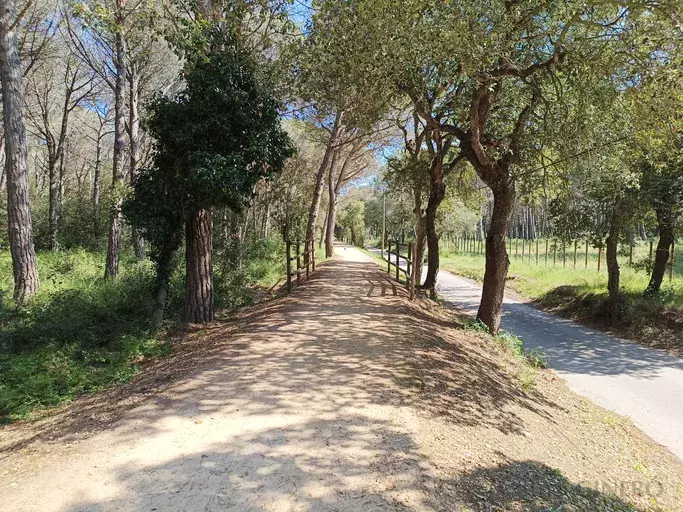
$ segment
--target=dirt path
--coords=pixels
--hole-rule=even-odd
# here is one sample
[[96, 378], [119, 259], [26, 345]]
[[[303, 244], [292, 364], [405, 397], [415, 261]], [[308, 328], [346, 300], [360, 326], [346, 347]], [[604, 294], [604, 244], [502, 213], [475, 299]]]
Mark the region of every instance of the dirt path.
[[[630, 418], [636, 425], [655, 440], [665, 446], [683, 461], [683, 360], [660, 350], [643, 346], [596, 330], [542, 311], [515, 294], [506, 291], [501, 327], [522, 338], [526, 349], [541, 348], [547, 356], [549, 364], [569, 385], [572, 389], [603, 407]], [[481, 284], [441, 269], [438, 275], [437, 287], [440, 297], [471, 316], [476, 316], [481, 298]]]
[[[34, 442], [5, 443], [0, 465], [0, 511], [100, 511], [434, 511], [559, 510], [567, 511], [630, 510], [623, 500], [635, 501], [642, 510], [678, 510], [683, 473], [677, 461], [624, 421], [579, 398], [548, 372], [523, 377], [526, 370], [478, 335], [453, 328], [443, 312], [407, 302], [400, 287], [396, 289], [374, 263], [354, 249], [338, 247], [339, 257], [322, 265], [311, 282], [288, 297], [268, 304], [237, 334], [220, 325], [200, 335], [216, 340], [186, 375], [126, 411], [111, 427], [96, 429], [77, 441], [57, 434]], [[609, 497], [605, 486], [619, 484], [618, 497]], [[74, 414], [91, 414], [77, 402], [70, 407]]]

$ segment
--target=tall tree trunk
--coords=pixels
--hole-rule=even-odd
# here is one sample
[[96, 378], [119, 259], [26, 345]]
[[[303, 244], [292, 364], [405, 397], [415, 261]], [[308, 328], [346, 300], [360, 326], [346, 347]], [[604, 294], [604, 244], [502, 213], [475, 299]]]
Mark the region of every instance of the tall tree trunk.
[[54, 154], [48, 156], [49, 199], [49, 235], [48, 246], [51, 251], [57, 251], [58, 247], [57, 239], [60, 196], [60, 174], [57, 168], [57, 160]]
[[673, 217], [670, 209], [658, 208], [656, 211], [659, 233], [659, 239], [655, 255], [655, 259], [650, 280], [645, 292], [648, 295], [655, 295], [660, 292], [670, 255], [670, 248], [674, 241], [674, 232]]
[[482, 293], [482, 297], [477, 315], [478, 319], [486, 325], [493, 334], [497, 333], [500, 327], [500, 323], [506, 279], [509, 266], [509, 260], [506, 247], [506, 238], [514, 208], [515, 196], [515, 184], [509, 183], [493, 190], [494, 200], [491, 221], [486, 240], [485, 261], [485, 272]]
[[[135, 64], [131, 64], [128, 71], [129, 93], [129, 137], [130, 141], [129, 156], [129, 172], [131, 184], [134, 185], [139, 172], [140, 148], [140, 139], [139, 130], [140, 126], [139, 111], [139, 93], [140, 89], [138, 72]], [[131, 232], [132, 234], [132, 242], [135, 254], [137, 259], [142, 260], [145, 258], [145, 242], [139, 230], [134, 225]]]
[[316, 179], [313, 194], [311, 206], [309, 212], [306, 235], [306, 240], [311, 240], [315, 239], [317, 221], [323, 189], [325, 174], [328, 168], [328, 165], [332, 156], [335, 151], [335, 146], [340, 127], [343, 114], [340, 110], [336, 115], [334, 123], [324, 155], [316, 175]]
[[[116, 34], [116, 48], [115, 61], [116, 73], [114, 94], [115, 98], [115, 137], [113, 157], [113, 187], [116, 198], [112, 209], [109, 228], [108, 243], [105, 271], [105, 278], [117, 278], [119, 269], [119, 257], [121, 241], [122, 221], [120, 190], [118, 186], [124, 179], [125, 134], [125, 121], [124, 102], [126, 71], [125, 45], [122, 30], [118, 30]], [[122, 16], [123, 0], [118, 0], [118, 18]], [[117, 24], [122, 25], [122, 19], [117, 19]]]
[[609, 232], [606, 241], [606, 260], [608, 275], [608, 320], [611, 326], [617, 325], [619, 321], [619, 296], [620, 268], [618, 262], [618, 244], [620, 231], [619, 212], [620, 201], [617, 199], [613, 209]]
[[326, 238], [327, 227], [328, 223], [328, 219], [329, 209], [325, 212], [325, 215], [323, 223], [323, 227], [319, 242], [319, 248], [322, 248], [324, 242]]
[[6, 185], [5, 150], [5, 142], [4, 135], [0, 135], [0, 192], [4, 191]]
[[186, 289], [185, 312], [187, 321], [193, 323], [207, 323], [213, 321], [215, 316], [213, 292], [212, 241], [212, 222], [211, 213], [207, 210], [199, 210], [188, 219], [186, 226]]
[[426, 231], [428, 255], [428, 269], [423, 288], [429, 290], [431, 296], [435, 298], [437, 277], [439, 269], [439, 244], [438, 235], [436, 229], [436, 217], [438, 208], [445, 196], [446, 187], [443, 181], [443, 159], [442, 155], [436, 155], [433, 160], [430, 170], [430, 191], [429, 198], [426, 210]]
[[100, 225], [101, 227], [100, 196], [101, 168], [102, 161], [101, 157], [102, 147], [102, 131], [103, 127], [101, 127], [97, 137], [96, 150], [96, 157], [93, 178], [92, 198], [93, 212], [93, 232], [96, 245], [99, 249], [100, 243]]
[[0, 79], [2, 87], [2, 93], [6, 159], [5, 163], [8, 197], [8, 224], [10, 249], [12, 258], [14, 282], [14, 299], [22, 304], [39, 290], [39, 281], [33, 240], [29, 198], [27, 140], [23, 114], [23, 94], [21, 68], [18, 54], [16, 29], [18, 28], [16, 4], [15, 0], [5, 0], [0, 7]]
[[415, 261], [413, 262], [414, 272], [414, 282], [417, 287], [421, 287], [423, 267], [422, 263], [424, 259], [425, 245], [426, 240], [425, 231], [425, 226], [426, 220], [422, 210], [422, 191], [421, 187], [416, 187], [414, 190], [414, 210], [416, 226], [416, 238]]

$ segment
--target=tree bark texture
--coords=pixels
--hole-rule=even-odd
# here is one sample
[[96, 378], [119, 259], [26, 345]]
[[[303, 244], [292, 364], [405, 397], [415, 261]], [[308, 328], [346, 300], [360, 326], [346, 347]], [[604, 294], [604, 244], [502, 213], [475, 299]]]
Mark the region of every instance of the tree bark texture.
[[309, 212], [306, 235], [307, 240], [315, 239], [317, 221], [320, 205], [325, 176], [330, 160], [335, 152], [335, 145], [337, 140], [337, 136], [341, 125], [342, 113], [338, 112], [335, 118], [334, 124], [330, 136], [322, 161], [316, 174], [316, 178], [311, 205]]
[[415, 257], [413, 262], [415, 286], [420, 287], [422, 280], [423, 264], [424, 256], [426, 245], [426, 219], [422, 209], [422, 187], [416, 187], [414, 191], [414, 210], [416, 225]]
[[[105, 278], [118, 278], [122, 225], [122, 215], [121, 211], [122, 201], [118, 196], [119, 192], [118, 185], [124, 180], [124, 159], [126, 147], [125, 136], [125, 121], [124, 102], [126, 71], [125, 45], [122, 30], [118, 30], [116, 34], [116, 42], [115, 61], [116, 73], [114, 94], [115, 98], [115, 138], [113, 156], [113, 180], [114, 192], [117, 196], [111, 212], [109, 229], [107, 255], [105, 269]], [[121, 13], [123, 0], [118, 0]], [[117, 24], [122, 26], [122, 20], [118, 19]]]
[[187, 321], [193, 323], [207, 323], [213, 321], [215, 317], [213, 289], [212, 244], [212, 232], [213, 228], [211, 213], [207, 210], [198, 210], [188, 220], [186, 226], [186, 289], [185, 312]]
[[500, 327], [500, 321], [504, 295], [505, 283], [509, 266], [509, 260], [506, 245], [506, 238], [514, 208], [515, 194], [514, 184], [509, 183], [507, 187], [502, 187], [494, 191], [494, 199], [490, 225], [486, 238], [485, 259], [485, 271], [481, 301], [476, 317], [487, 326], [492, 333], [496, 334]]
[[609, 233], [606, 242], [606, 260], [608, 275], [608, 320], [611, 326], [618, 325], [619, 319], [619, 295], [620, 269], [617, 258], [618, 254], [618, 250], [619, 226], [617, 220], [618, 202], [613, 213]]
[[429, 290], [431, 295], [434, 297], [439, 266], [439, 245], [438, 234], [436, 230], [436, 217], [438, 208], [445, 196], [446, 187], [443, 181], [443, 159], [442, 155], [436, 155], [433, 160], [430, 170], [430, 189], [429, 198], [426, 210], [426, 231], [428, 254], [428, 269], [423, 288]]
[[[140, 84], [139, 77], [136, 66], [131, 64], [128, 71], [129, 93], [129, 138], [130, 142], [129, 153], [129, 172], [131, 184], [134, 185], [136, 179], [139, 171], [140, 149], [140, 137], [139, 96]], [[135, 254], [137, 259], [141, 260], [145, 258], [145, 242], [139, 230], [134, 225], [132, 228], [132, 241]]]
[[669, 209], [661, 208], [657, 208], [656, 213], [659, 231], [659, 238], [656, 250], [654, 263], [649, 283], [646, 289], [646, 294], [651, 295], [655, 295], [660, 292], [670, 255], [670, 249], [674, 241], [673, 215]]
[[10, 249], [12, 258], [14, 282], [14, 299], [20, 303], [24, 302], [39, 290], [39, 281], [33, 239], [29, 197], [27, 140], [22, 108], [24, 103], [22, 84], [22, 77], [17, 45], [17, 34], [18, 22], [15, 26], [17, 12], [15, 0], [5, 0], [0, 7], [0, 78], [2, 86], [3, 113], [5, 140], [5, 166], [8, 196], [8, 224]]

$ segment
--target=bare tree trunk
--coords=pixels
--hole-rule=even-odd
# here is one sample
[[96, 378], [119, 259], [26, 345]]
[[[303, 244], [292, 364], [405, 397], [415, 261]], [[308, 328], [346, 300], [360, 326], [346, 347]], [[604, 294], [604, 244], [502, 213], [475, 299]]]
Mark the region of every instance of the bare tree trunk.
[[2, 87], [3, 114], [5, 135], [6, 173], [8, 196], [8, 221], [10, 249], [12, 258], [14, 281], [14, 299], [22, 304], [39, 290], [39, 281], [33, 240], [29, 198], [27, 138], [23, 115], [23, 94], [21, 68], [18, 54], [16, 29], [18, 28], [16, 4], [14, 0], [5, 0], [0, 7], [0, 79]]
[[103, 124], [98, 133], [96, 145], [96, 157], [93, 178], [92, 200], [93, 206], [93, 228], [94, 238], [98, 249], [100, 245], [101, 214], [100, 209], [100, 194], [101, 168], [102, 160], [101, 156], [102, 148], [102, 136]]
[[57, 240], [58, 222], [58, 213], [60, 198], [60, 176], [57, 167], [57, 161], [53, 155], [48, 155], [48, 162], [49, 196], [49, 237], [48, 246], [51, 251], [56, 251], [58, 248]]
[[670, 248], [674, 241], [674, 230], [673, 217], [670, 210], [662, 208], [656, 209], [659, 232], [659, 239], [656, 250], [654, 263], [649, 283], [645, 291], [646, 295], [656, 295], [660, 292], [670, 255]]
[[436, 155], [434, 159], [430, 171], [430, 193], [426, 211], [426, 230], [428, 254], [428, 269], [423, 288], [429, 290], [432, 297], [435, 297], [437, 276], [439, 269], [439, 246], [438, 235], [436, 229], [436, 216], [438, 208], [445, 196], [446, 187], [443, 181], [443, 163], [441, 155]]
[[425, 234], [426, 222], [425, 216], [422, 211], [422, 191], [420, 187], [416, 187], [414, 191], [414, 211], [416, 223], [416, 233], [415, 258], [413, 262], [414, 272], [414, 282], [417, 287], [420, 287], [422, 280], [423, 264], [426, 238]]
[[618, 252], [618, 243], [620, 228], [617, 216], [619, 202], [617, 202], [614, 208], [608, 236], [606, 240], [606, 261], [608, 273], [608, 292], [609, 296], [608, 303], [608, 318], [610, 325], [614, 326], [618, 324], [620, 315], [619, 312], [619, 295], [620, 269], [617, 258]]
[[327, 170], [330, 159], [335, 151], [334, 147], [336, 143], [342, 117], [342, 112], [338, 112], [336, 116], [328, 144], [319, 168], [316, 174], [316, 180], [311, 205], [309, 212], [306, 235], [307, 240], [315, 239], [317, 221], [323, 189], [325, 174]]
[[[140, 137], [139, 130], [140, 126], [139, 111], [139, 77], [136, 65], [131, 64], [128, 71], [129, 93], [129, 133], [130, 145], [129, 152], [130, 180], [133, 186], [139, 172], [140, 148]], [[135, 254], [137, 259], [142, 260], [145, 258], [145, 242], [139, 230], [134, 225], [132, 228], [132, 242]]]
[[6, 185], [5, 150], [5, 140], [3, 134], [0, 138], [0, 192], [5, 190]]
[[509, 260], [506, 247], [506, 238], [514, 208], [515, 194], [514, 184], [510, 183], [494, 191], [494, 202], [490, 225], [486, 240], [486, 258], [482, 297], [477, 315], [478, 319], [486, 325], [494, 335], [499, 331], [506, 279], [509, 266]]
[[[121, 211], [122, 201], [118, 196], [120, 192], [117, 187], [124, 179], [124, 163], [123, 159], [125, 155], [125, 122], [124, 101], [126, 70], [125, 46], [122, 31], [118, 30], [116, 34], [116, 47], [115, 64], [116, 68], [115, 91], [115, 139], [113, 157], [113, 180], [114, 192], [117, 196], [111, 212], [105, 270], [105, 278], [117, 278], [119, 269], [119, 257], [121, 241], [122, 221], [122, 215]], [[121, 15], [123, 0], [118, 0], [118, 10], [117, 17]], [[121, 26], [121, 20], [117, 20]]]
[[188, 219], [186, 226], [186, 290], [185, 309], [186, 321], [193, 323], [207, 323], [213, 321], [215, 317], [213, 290], [212, 246], [212, 222], [211, 213], [207, 210], [199, 210]]

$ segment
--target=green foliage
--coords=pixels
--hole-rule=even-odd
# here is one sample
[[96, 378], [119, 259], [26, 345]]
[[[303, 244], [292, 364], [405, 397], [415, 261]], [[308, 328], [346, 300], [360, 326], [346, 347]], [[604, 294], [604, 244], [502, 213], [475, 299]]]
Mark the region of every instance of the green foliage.
[[232, 36], [210, 27], [208, 36], [212, 42], [209, 53], [189, 54], [188, 68], [184, 74], [185, 89], [173, 99], [158, 96], [149, 107], [150, 115], [146, 122], [147, 128], [157, 142], [153, 165], [142, 170], [135, 184], [134, 194], [124, 203], [124, 212], [143, 233], [152, 246], [151, 258], [162, 264], [179, 245], [186, 220], [196, 211], [216, 207], [228, 207], [238, 212], [246, 205], [256, 183], [263, 178], [270, 178], [281, 170], [285, 161], [294, 152], [288, 136], [280, 127], [279, 104], [273, 96], [267, 78], [260, 72], [257, 60], [248, 52], [240, 47]]
[[361, 200], [357, 200], [347, 204], [342, 208], [338, 218], [338, 223], [342, 230], [342, 239], [347, 238], [355, 245], [362, 245], [364, 241], [365, 225], [365, 202]]
[[284, 242], [279, 238], [270, 238], [266, 239], [247, 240], [242, 249], [242, 265], [237, 269], [226, 259], [222, 259], [217, 265], [215, 282], [217, 307], [232, 310], [253, 304], [258, 288], [273, 286], [285, 273], [285, 249]]
[[[149, 330], [148, 322], [153, 274], [149, 265], [136, 263], [125, 257], [123, 263], [123, 274], [118, 281], [105, 280], [102, 275], [103, 254], [80, 251], [37, 253], [42, 287], [40, 293], [25, 306], [19, 308], [6, 299], [0, 311], [2, 326], [0, 337], [0, 419], [9, 420], [22, 417], [38, 408], [53, 406], [78, 396], [130, 378], [137, 371], [141, 358], [167, 353], [169, 346], [157, 340]], [[8, 253], [0, 255], [0, 275], [5, 296], [9, 298], [11, 287], [11, 267]]]

